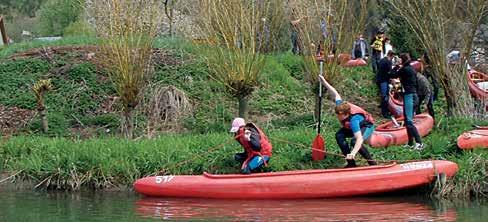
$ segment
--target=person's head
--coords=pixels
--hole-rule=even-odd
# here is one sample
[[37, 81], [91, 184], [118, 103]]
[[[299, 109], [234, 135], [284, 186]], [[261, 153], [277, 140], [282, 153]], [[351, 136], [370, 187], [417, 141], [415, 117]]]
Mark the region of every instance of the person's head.
[[344, 102], [339, 105], [335, 107], [335, 112], [337, 115], [339, 120], [342, 121], [349, 117], [349, 116], [351, 112], [351, 108], [349, 104], [346, 102]]
[[361, 33], [359, 33], [357, 37], [359, 39], [363, 38], [363, 34]]
[[384, 37], [386, 38], [384, 39], [386, 43], [390, 43], [390, 39], [388, 37]]
[[384, 37], [384, 31], [380, 30], [378, 31], [376, 36], [379, 37]]
[[393, 58], [395, 54], [393, 51], [394, 50], [390, 50], [387, 52], [387, 56], [390, 60], [393, 59]]
[[238, 132], [239, 128], [243, 126], [245, 126], [245, 120], [242, 118], [235, 118], [232, 123], [231, 127], [230, 132], [234, 133]]
[[409, 64], [411, 60], [411, 58], [409, 54], [410, 53], [403, 53], [401, 54], [400, 55], [400, 63], [403, 65]]

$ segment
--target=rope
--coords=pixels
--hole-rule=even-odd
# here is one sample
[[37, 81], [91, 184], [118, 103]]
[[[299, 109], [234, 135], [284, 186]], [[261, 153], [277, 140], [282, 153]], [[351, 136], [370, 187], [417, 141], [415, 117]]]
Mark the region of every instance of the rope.
[[[333, 153], [329, 153], [323, 150], [316, 149], [312, 147], [313, 148], [310, 147], [299, 143], [291, 142], [281, 138], [273, 137], [274, 140], [284, 142], [282, 143], [286, 143], [296, 145], [302, 148], [310, 149], [327, 154], [328, 155], [336, 156], [337, 157], [344, 158], [347, 157], [342, 154]], [[387, 160], [375, 160], [376, 162], [383, 163], [394, 163], [392, 162], [398, 163], [402, 162], [403, 163], [414, 162], [418, 161], [433, 160], [431, 159], [423, 159], [405, 160], [398, 160], [391, 159]]]
[[[158, 175], [165, 172], [166, 170], [167, 172], [169, 168], [176, 168], [184, 164], [202, 157], [202, 155], [195, 155], [195, 157], [177, 163], [167, 168], [163, 168], [157, 172], [152, 174]], [[225, 141], [225, 142], [209, 148], [206, 151], [206, 153], [210, 153], [230, 143], [234, 141], [237, 137], [233, 137], [229, 139]]]

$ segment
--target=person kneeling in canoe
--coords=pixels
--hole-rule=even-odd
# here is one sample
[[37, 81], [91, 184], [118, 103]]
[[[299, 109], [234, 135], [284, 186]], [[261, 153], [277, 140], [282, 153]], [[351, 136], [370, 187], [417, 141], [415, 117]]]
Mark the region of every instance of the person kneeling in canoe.
[[[371, 155], [363, 143], [368, 141], [374, 130], [374, 120], [372, 116], [363, 109], [351, 103], [345, 102], [342, 101], [341, 97], [334, 87], [329, 84], [322, 75], [319, 75], [319, 79], [326, 87], [332, 95], [336, 104], [335, 111], [340, 122], [341, 122], [342, 126], [336, 134], [336, 141], [346, 159], [347, 163], [346, 168], [352, 167], [356, 167], [355, 157], [358, 152], [367, 160], [369, 165], [377, 165], [376, 161], [372, 159]], [[354, 137], [351, 141], [352, 152], [346, 140], [349, 137]]]
[[259, 169], [263, 166], [267, 164], [272, 154], [272, 146], [267, 137], [262, 130], [258, 128], [255, 124], [251, 123], [246, 124], [244, 118], [235, 118], [232, 123], [230, 131], [235, 134], [235, 139], [242, 145], [244, 149], [244, 153], [237, 153], [235, 156], [235, 160], [239, 161], [242, 164], [241, 169], [242, 174], [248, 174]]

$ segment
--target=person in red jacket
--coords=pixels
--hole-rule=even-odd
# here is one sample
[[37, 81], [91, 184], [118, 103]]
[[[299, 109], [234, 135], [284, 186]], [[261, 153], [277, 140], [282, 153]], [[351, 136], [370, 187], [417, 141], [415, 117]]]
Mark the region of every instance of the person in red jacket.
[[[355, 157], [358, 152], [366, 159], [369, 165], [375, 165], [377, 164], [367, 149], [363, 144], [368, 141], [374, 130], [374, 120], [371, 114], [370, 114], [360, 107], [348, 102], [343, 102], [341, 97], [334, 87], [329, 84], [322, 75], [319, 75], [319, 79], [326, 87], [333, 97], [336, 104], [335, 111], [342, 126], [336, 134], [336, 141], [346, 159], [347, 163], [346, 168], [352, 167], [356, 167]], [[354, 148], [351, 150], [346, 140], [349, 137], [354, 137], [351, 140], [351, 145]]]
[[239, 142], [244, 149], [244, 153], [237, 153], [235, 156], [235, 160], [239, 161], [242, 164], [241, 169], [242, 174], [248, 174], [259, 169], [268, 163], [272, 154], [272, 146], [270, 142], [264, 132], [253, 123], [247, 123], [246, 125], [244, 118], [235, 118], [232, 123], [232, 128], [231, 126], [230, 132], [234, 133], [235, 138], [237, 142]]

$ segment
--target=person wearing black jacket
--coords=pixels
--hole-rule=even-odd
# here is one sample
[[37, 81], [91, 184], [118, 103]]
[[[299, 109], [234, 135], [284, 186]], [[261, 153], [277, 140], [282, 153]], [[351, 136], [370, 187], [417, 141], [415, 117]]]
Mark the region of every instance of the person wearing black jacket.
[[388, 86], [390, 78], [389, 73], [391, 72], [392, 68], [392, 61], [394, 54], [391, 50], [387, 54], [387, 56], [380, 60], [377, 74], [376, 75], [376, 82], [378, 86], [380, 92], [381, 98], [381, 113], [384, 118], [391, 118], [391, 115], [388, 109], [388, 98], [389, 100]]
[[[416, 72], [410, 64], [411, 59], [409, 53], [402, 53], [400, 56], [400, 65], [395, 67], [391, 74], [394, 79], [399, 77], [403, 87], [403, 97], [404, 101], [403, 110], [405, 122], [408, 138], [408, 147], [419, 150], [422, 150], [424, 147], [417, 129], [413, 122], [414, 111], [418, 101], [417, 90], [417, 76]], [[414, 145], [414, 138], [416, 143]]]

